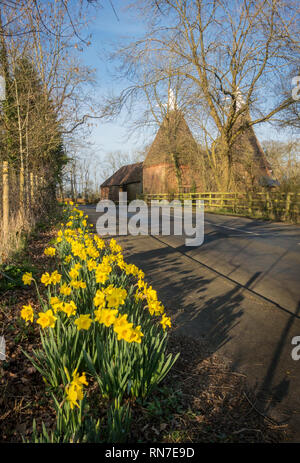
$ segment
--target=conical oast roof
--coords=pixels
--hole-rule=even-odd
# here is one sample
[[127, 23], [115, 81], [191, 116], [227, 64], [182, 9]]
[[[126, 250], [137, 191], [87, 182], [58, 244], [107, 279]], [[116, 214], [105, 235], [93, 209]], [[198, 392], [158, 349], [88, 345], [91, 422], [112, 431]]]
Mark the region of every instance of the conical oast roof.
[[[237, 119], [233, 128], [233, 132], [237, 131], [242, 126], [244, 126], [243, 131], [238, 134], [231, 148], [231, 154], [236, 180], [244, 182], [245, 174], [246, 170], [259, 184], [262, 177], [265, 178], [265, 182], [267, 182], [269, 186], [274, 186], [279, 183], [272, 177], [272, 168], [267, 159], [260, 143], [251, 124], [251, 118], [249, 110], [247, 108]], [[217, 152], [218, 150], [218, 145], [221, 144], [220, 138], [217, 143]]]
[[180, 165], [189, 164], [197, 152], [197, 145], [181, 111], [177, 110], [173, 110], [167, 114], [158, 131], [144, 162], [144, 167], [158, 165], [164, 163], [173, 163], [172, 154], [176, 154]]
[[247, 155], [251, 155], [258, 168], [265, 172], [268, 171], [272, 171], [271, 165], [267, 160], [261, 145], [255, 133], [253, 126], [250, 125], [251, 117], [248, 111], [236, 121], [236, 125], [237, 129], [243, 124], [249, 123], [249, 126], [245, 128], [243, 132], [239, 134], [233, 146], [233, 151], [235, 151], [236, 157], [237, 159], [242, 158], [242, 154]]

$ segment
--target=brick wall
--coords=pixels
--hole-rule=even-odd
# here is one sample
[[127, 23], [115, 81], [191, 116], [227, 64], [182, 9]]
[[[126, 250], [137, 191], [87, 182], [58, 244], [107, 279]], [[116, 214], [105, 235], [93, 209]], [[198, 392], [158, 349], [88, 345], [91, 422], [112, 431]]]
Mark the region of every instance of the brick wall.
[[[143, 167], [143, 192], [149, 194], [170, 193], [174, 193], [178, 192], [178, 182], [175, 169], [173, 165], [165, 163], [162, 164]], [[193, 185], [195, 183], [197, 189], [201, 189], [202, 186], [200, 181], [199, 176], [193, 174], [192, 169], [188, 166], [181, 166], [182, 185], [183, 189], [190, 189]]]

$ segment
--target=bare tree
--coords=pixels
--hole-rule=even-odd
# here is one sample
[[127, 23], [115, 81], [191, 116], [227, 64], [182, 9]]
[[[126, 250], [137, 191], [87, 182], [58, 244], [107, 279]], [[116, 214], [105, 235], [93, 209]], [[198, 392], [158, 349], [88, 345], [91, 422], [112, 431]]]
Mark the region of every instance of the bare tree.
[[124, 165], [131, 164], [144, 161], [149, 147], [147, 145], [142, 149], [131, 152], [126, 152], [118, 150], [109, 152], [106, 153], [103, 157], [101, 164], [100, 174], [103, 181], [108, 178]]
[[185, 82], [184, 91], [189, 94], [187, 109], [198, 112], [207, 145], [207, 155], [216, 174], [216, 182], [219, 189], [230, 190], [234, 182], [234, 165], [239, 155], [234, 148], [241, 134], [250, 128], [270, 120], [294, 103], [290, 94], [278, 100], [272, 93], [282, 74], [288, 75], [295, 60], [295, 53], [299, 55], [299, 21], [297, 3], [292, 0], [279, 2], [275, 0], [248, 0], [228, 2], [224, 0], [213, 0], [209, 2], [201, 0], [147, 0], [134, 2], [131, 6], [148, 19], [148, 32], [143, 38], [119, 49], [115, 57], [123, 62], [119, 69], [132, 83], [118, 98], [109, 102], [103, 114], [112, 115], [119, 112], [125, 103], [137, 101], [141, 104], [141, 94], [147, 93], [161, 82], [166, 82], [171, 78], [180, 78]]
[[266, 155], [272, 165], [274, 172], [280, 183], [281, 189], [288, 191], [299, 191], [300, 185], [300, 139], [295, 137], [285, 142], [273, 140], [265, 140], [263, 143]]

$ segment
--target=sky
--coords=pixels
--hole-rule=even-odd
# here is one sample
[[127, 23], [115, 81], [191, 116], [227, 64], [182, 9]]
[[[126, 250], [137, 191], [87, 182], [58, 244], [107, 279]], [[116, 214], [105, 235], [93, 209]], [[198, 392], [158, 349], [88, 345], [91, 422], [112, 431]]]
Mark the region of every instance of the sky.
[[[112, 79], [110, 64], [108, 58], [109, 53], [114, 49], [114, 45], [125, 37], [135, 39], [143, 34], [145, 30], [145, 22], [141, 19], [137, 20], [124, 6], [128, 3], [123, 0], [112, 0], [116, 13], [116, 15], [109, 0], [102, 0], [102, 8], [98, 9], [95, 15], [96, 17], [88, 31], [92, 34], [91, 45], [85, 48], [82, 57], [84, 64], [96, 69], [97, 81], [97, 98], [101, 100], [102, 95], [112, 92], [116, 93], [126, 86], [126, 82], [117, 81]], [[124, 125], [124, 119], [126, 119], [126, 114], [122, 113], [124, 115], [113, 122], [106, 123], [102, 120], [96, 122], [89, 139], [94, 145], [94, 149], [97, 153], [97, 157], [101, 160], [107, 153], [120, 150], [120, 151], [131, 152], [137, 150], [153, 140], [154, 132], [146, 132], [146, 136], [140, 136], [136, 133], [128, 140], [128, 130]], [[285, 140], [287, 135], [274, 129], [268, 124], [254, 127], [260, 141], [267, 139]]]
[[[142, 21], [138, 21], [130, 15], [130, 13], [124, 9], [124, 1], [117, 0], [113, 0], [113, 4], [118, 17], [115, 14], [109, 0], [102, 0], [103, 7], [97, 11], [97, 16], [90, 30], [92, 36], [91, 45], [85, 49], [84, 54], [82, 58], [85, 64], [96, 69], [98, 92], [97, 98], [101, 99], [102, 95], [109, 94], [113, 91], [116, 94], [126, 86], [126, 83], [117, 81], [112, 78], [113, 69], [108, 57], [109, 53], [114, 49], [114, 44], [120, 41], [125, 37], [130, 37], [135, 38], [140, 35], [145, 31], [145, 27]], [[128, 140], [128, 130], [124, 125], [124, 117], [126, 120], [126, 114], [124, 114], [113, 122], [96, 122], [91, 134], [90, 141], [95, 144], [99, 150], [100, 157], [111, 151], [118, 151], [116, 150], [131, 152], [140, 148], [145, 144], [145, 139], [137, 134]]]

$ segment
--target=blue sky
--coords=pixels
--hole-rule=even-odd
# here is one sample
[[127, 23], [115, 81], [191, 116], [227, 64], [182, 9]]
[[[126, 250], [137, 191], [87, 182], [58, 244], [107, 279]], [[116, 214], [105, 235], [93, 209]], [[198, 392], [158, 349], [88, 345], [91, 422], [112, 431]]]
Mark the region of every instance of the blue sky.
[[[126, 38], [130, 37], [135, 38], [143, 33], [145, 29], [143, 22], [139, 21], [132, 17], [130, 13], [124, 9], [125, 1], [113, 0], [113, 4], [117, 13], [119, 20], [117, 18], [108, 0], [103, 0], [102, 4], [104, 8], [97, 10], [97, 17], [90, 29], [92, 36], [91, 45], [85, 49], [83, 59], [84, 63], [96, 69], [97, 75], [98, 97], [101, 101], [101, 96], [111, 92], [117, 93], [126, 87], [126, 83], [117, 81], [112, 78], [112, 64], [108, 62], [108, 55], [114, 49], [114, 44]], [[131, 151], [140, 148], [144, 143], [145, 139], [137, 134], [128, 141], [128, 129], [124, 127], [124, 120], [127, 115], [123, 113], [116, 121], [108, 123], [101, 122], [95, 122], [96, 126], [93, 130], [90, 139], [99, 149], [100, 156], [108, 152], [117, 150], [126, 151]]]
[[[102, 0], [102, 4], [103, 8], [97, 10], [95, 20], [89, 30], [92, 34], [91, 46], [85, 49], [82, 58], [85, 64], [95, 68], [97, 73], [97, 96], [101, 101], [101, 96], [113, 91], [116, 93], [121, 89], [126, 87], [126, 82], [122, 82], [113, 80], [109, 70], [111, 65], [108, 61], [108, 53], [113, 50], [113, 44], [118, 42], [124, 40], [124, 37], [135, 39], [145, 31], [145, 25], [142, 19], [138, 20], [129, 13], [124, 7], [128, 2], [120, 0], [112, 0], [119, 19], [117, 19], [111, 6], [109, 0]], [[127, 140], [128, 130], [123, 124], [127, 114], [123, 113], [122, 117], [113, 122], [105, 123], [103, 121], [95, 122], [96, 126], [93, 129], [89, 140], [94, 143], [97, 151], [97, 156], [101, 159], [107, 152], [119, 150], [129, 152], [134, 151], [153, 139], [153, 133], [149, 132], [148, 139], [137, 134]], [[263, 139], [285, 139], [286, 135], [275, 130], [268, 124], [254, 128], [261, 142]]]

